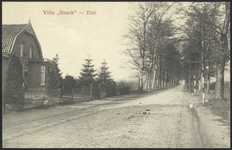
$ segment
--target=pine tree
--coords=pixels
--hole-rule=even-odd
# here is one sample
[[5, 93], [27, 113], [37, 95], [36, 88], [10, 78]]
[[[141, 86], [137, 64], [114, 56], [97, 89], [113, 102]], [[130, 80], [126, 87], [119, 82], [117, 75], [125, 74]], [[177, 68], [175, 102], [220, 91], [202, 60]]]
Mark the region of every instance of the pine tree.
[[110, 69], [106, 66], [107, 64], [105, 60], [104, 59], [104, 63], [103, 61], [102, 64], [100, 72], [98, 75], [97, 80], [99, 84], [105, 84], [103, 83], [111, 80], [113, 80], [109, 77], [111, 77], [110, 72], [107, 70]]
[[79, 82], [81, 85], [81, 87], [85, 86], [89, 86], [95, 82], [95, 76], [98, 74], [95, 74], [94, 65], [91, 64], [92, 59], [88, 59], [90, 58], [84, 60], [87, 62], [84, 65], [83, 63], [83, 68], [80, 70], [83, 71], [79, 74], [81, 75], [79, 78]]
[[105, 60], [104, 61], [103, 63], [102, 61], [102, 65], [99, 73], [97, 77], [97, 81], [98, 83], [101, 87], [105, 87], [106, 89], [106, 96], [112, 96], [117, 94], [117, 90], [116, 92], [117, 86], [116, 84], [111, 77], [109, 70], [108, 72], [109, 67], [108, 69], [107, 64]]

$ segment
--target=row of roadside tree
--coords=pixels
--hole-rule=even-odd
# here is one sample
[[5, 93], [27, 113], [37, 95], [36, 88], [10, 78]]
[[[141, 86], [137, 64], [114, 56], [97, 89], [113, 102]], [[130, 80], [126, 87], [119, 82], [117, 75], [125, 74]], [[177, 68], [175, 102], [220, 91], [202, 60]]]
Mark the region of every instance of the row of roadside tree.
[[130, 22], [128, 31], [124, 37], [128, 39], [128, 48], [123, 53], [131, 58], [127, 63], [131, 65], [131, 69], [135, 70], [139, 79], [139, 90], [153, 90], [165, 87], [169, 85], [177, 85], [180, 78], [181, 68], [180, 53], [178, 49], [179, 44], [178, 40], [180, 39], [174, 37], [176, 30], [173, 22], [170, 17], [165, 16], [172, 5], [162, 2], [146, 2], [144, 3], [139, 3], [132, 15], [129, 18]]
[[129, 19], [128, 31], [124, 36], [127, 41], [128, 48], [123, 53], [130, 58], [127, 64], [138, 74], [136, 74], [139, 80], [139, 90], [152, 90], [163, 87], [165, 84], [172, 83], [176, 84], [180, 80], [185, 80], [188, 85], [190, 91], [197, 88], [204, 93], [206, 88], [209, 94], [210, 77], [216, 77], [216, 82], [215, 93], [217, 99], [224, 99], [224, 72], [225, 66], [229, 64], [230, 60], [230, 2], [191, 2], [187, 3], [177, 2], [142, 2], [137, 4], [133, 12]]

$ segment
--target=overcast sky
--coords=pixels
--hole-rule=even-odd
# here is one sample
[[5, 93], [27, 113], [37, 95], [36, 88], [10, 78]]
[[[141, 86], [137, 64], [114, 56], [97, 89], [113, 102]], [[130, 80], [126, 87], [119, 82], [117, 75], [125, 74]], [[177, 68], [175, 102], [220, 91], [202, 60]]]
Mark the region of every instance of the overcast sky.
[[[84, 60], [90, 53], [90, 58], [92, 58], [95, 69], [99, 69], [104, 58], [108, 64], [109, 69], [112, 73], [113, 78], [117, 81], [127, 79], [131, 79], [131, 72], [126, 69], [123, 69], [123, 63], [125, 59], [125, 56], [121, 55], [121, 51], [125, 48], [124, 44], [126, 40], [121, 37], [125, 34], [128, 22], [128, 16], [135, 5], [135, 3], [123, 2], [100, 2], [40, 2], [2, 2], [2, 24], [27, 24], [30, 18], [33, 27], [42, 48], [44, 58], [53, 58], [57, 53], [60, 57], [59, 66], [64, 76], [68, 74], [78, 78]], [[56, 15], [61, 11], [73, 11], [75, 15]], [[48, 15], [43, 11], [50, 11], [54, 12], [54, 15]], [[96, 12], [96, 15], [87, 15], [87, 11]]]
[[[44, 58], [53, 58], [57, 53], [60, 57], [59, 66], [64, 76], [68, 74], [78, 78], [83, 63], [85, 63], [84, 59], [88, 58], [88, 54], [93, 60], [93, 64], [95, 65], [95, 69], [99, 69], [104, 59], [108, 64], [109, 69], [112, 73], [112, 77], [117, 81], [124, 80], [137, 80], [136, 78], [132, 78], [133, 72], [127, 68], [125, 68], [125, 60], [129, 58], [124, 56], [120, 53], [127, 48], [125, 47], [126, 40], [122, 36], [126, 33], [128, 26], [128, 16], [133, 12], [133, 8], [136, 6], [136, 2], [2, 2], [2, 24], [27, 24], [30, 18], [33, 27], [42, 48]], [[73, 11], [75, 15], [57, 15], [60, 11], [60, 10], [68, 12]], [[229, 80], [230, 72], [225, 72], [226, 80]], [[87, 15], [87, 11], [96, 12], [96, 15]], [[176, 25], [183, 21], [182, 20], [174, 19]], [[45, 14], [46, 11], [54, 12], [54, 15]], [[184, 3], [184, 5], [188, 5], [188, 3]], [[172, 18], [176, 16], [172, 16]]]

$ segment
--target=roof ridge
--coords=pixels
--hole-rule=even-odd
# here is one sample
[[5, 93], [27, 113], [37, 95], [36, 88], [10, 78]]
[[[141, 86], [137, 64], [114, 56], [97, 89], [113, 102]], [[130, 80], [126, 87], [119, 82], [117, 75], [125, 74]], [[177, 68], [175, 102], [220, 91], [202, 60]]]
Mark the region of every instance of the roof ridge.
[[1, 24], [4, 25], [28, 25], [26, 24]]

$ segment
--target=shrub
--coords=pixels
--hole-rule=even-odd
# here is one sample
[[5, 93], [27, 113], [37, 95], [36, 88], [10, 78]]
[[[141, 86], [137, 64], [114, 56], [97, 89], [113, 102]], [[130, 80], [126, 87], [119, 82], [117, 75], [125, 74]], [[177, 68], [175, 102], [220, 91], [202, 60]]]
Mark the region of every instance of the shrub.
[[122, 95], [129, 94], [130, 88], [131, 87], [124, 82], [120, 82], [118, 85], [117, 90], [118, 88], [119, 95]]
[[210, 90], [215, 90], [215, 86], [216, 82], [214, 82], [210, 83], [210, 84], [209, 88], [210, 86]]
[[4, 100], [5, 104], [10, 104], [14, 111], [15, 110], [19, 110], [23, 109], [24, 105], [24, 99], [23, 84], [22, 70], [22, 66], [20, 62], [20, 59], [13, 54], [13, 55], [10, 56], [8, 69], [7, 69], [5, 82], [4, 89]]
[[[226, 81], [224, 83], [224, 89], [229, 88], [230, 90], [230, 82]], [[215, 90], [215, 88], [216, 82], [212, 82], [211, 84], [210, 82], [210, 90]]]
[[117, 85], [114, 81], [110, 81], [106, 86], [106, 97], [113, 96], [117, 95]]

